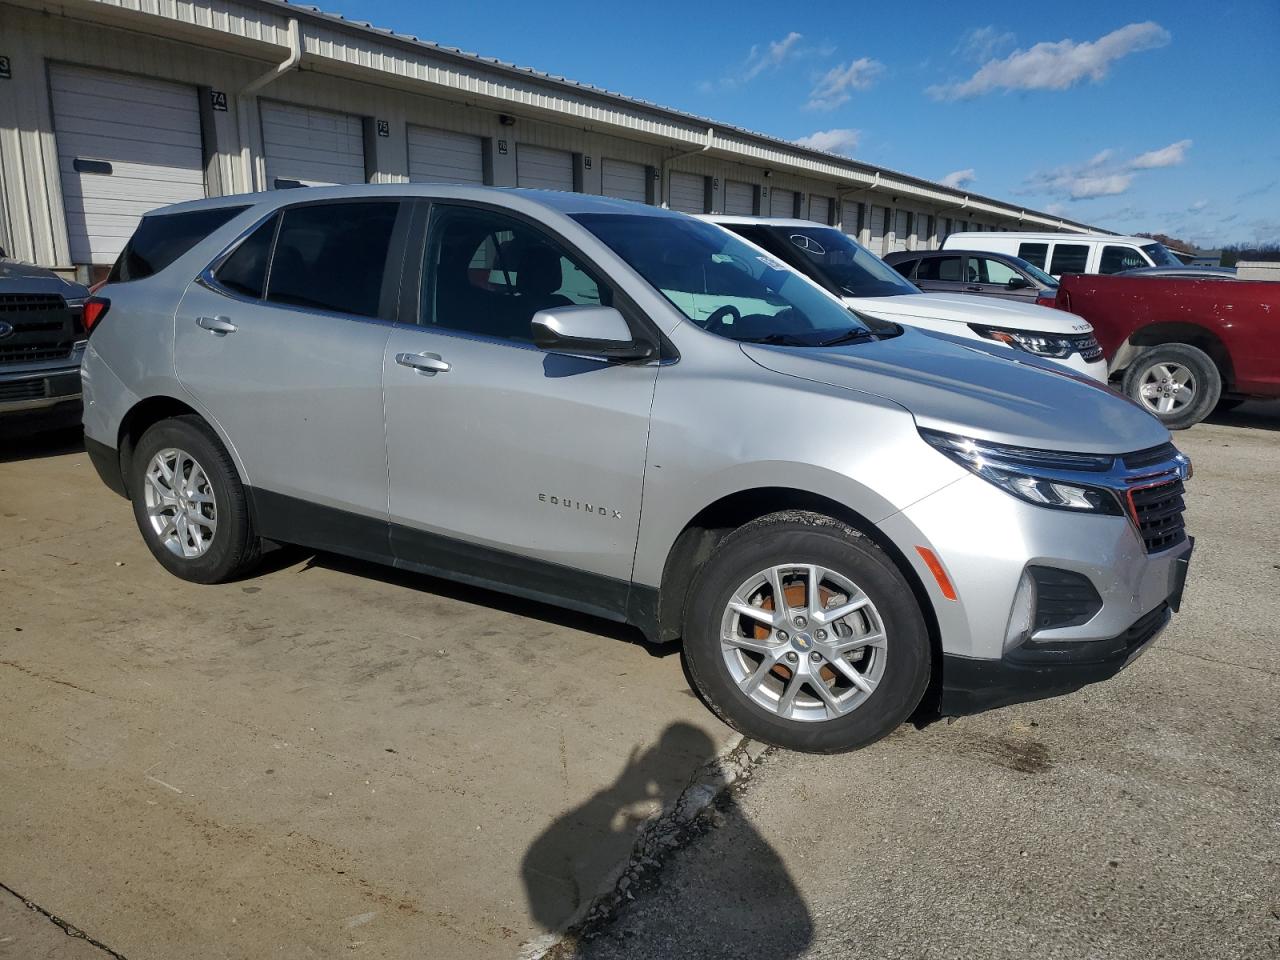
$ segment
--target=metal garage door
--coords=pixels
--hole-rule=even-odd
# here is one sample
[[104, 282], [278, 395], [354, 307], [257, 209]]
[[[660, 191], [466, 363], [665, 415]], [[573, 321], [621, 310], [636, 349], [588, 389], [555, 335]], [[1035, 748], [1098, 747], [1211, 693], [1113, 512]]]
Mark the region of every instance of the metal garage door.
[[574, 191], [573, 153], [525, 144], [517, 144], [517, 182], [520, 187], [566, 191]]
[[893, 236], [890, 247], [890, 252], [906, 250], [908, 237], [910, 230], [910, 212], [905, 210], [898, 210], [894, 212], [893, 223]]
[[362, 119], [358, 116], [281, 103], [260, 102], [260, 110], [268, 189], [298, 185], [315, 186], [366, 182]]
[[647, 198], [647, 174], [645, 165], [606, 158], [602, 162], [602, 193], [607, 196], [645, 203]]
[[439, 182], [483, 185], [484, 179], [483, 140], [479, 137], [468, 134], [410, 125], [407, 129], [408, 159], [408, 173], [410, 182]]
[[851, 201], [842, 201], [841, 206], [841, 228], [844, 233], [851, 236], [860, 241], [860, 235], [862, 211], [862, 204]]
[[706, 212], [706, 194], [705, 177], [698, 175], [673, 171], [670, 175], [670, 208], [682, 212], [699, 214]]
[[886, 251], [884, 245], [885, 241], [886, 225], [888, 210], [884, 207], [873, 205], [871, 208], [869, 250], [881, 257]]
[[934, 231], [934, 216], [917, 212], [915, 219], [916, 249], [932, 249], [932, 235]]
[[775, 188], [771, 190], [770, 215], [774, 217], [781, 217], [790, 218], [795, 216], [795, 209], [796, 195], [794, 191]]
[[755, 188], [749, 184], [728, 179], [725, 190], [725, 213], [732, 215], [750, 216], [755, 214]]
[[80, 264], [113, 264], [142, 215], [158, 206], [205, 197], [203, 158], [197, 93], [194, 87], [56, 64], [49, 71], [58, 158], [72, 262]]
[[819, 223], [826, 224], [830, 222], [831, 202], [831, 198], [814, 195], [810, 195], [809, 219]]

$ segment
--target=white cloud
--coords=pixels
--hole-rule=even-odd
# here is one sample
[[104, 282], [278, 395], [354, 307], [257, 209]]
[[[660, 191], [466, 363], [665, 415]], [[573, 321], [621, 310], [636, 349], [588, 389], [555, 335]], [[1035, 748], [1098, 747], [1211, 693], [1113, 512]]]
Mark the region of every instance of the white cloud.
[[735, 87], [753, 80], [764, 72], [778, 67], [801, 51], [800, 44], [803, 39], [802, 34], [792, 31], [779, 40], [772, 41], [762, 47], [758, 44], [752, 46], [745, 60], [730, 73], [723, 77], [716, 83], [704, 81], [698, 85], [701, 92], [709, 92], [718, 86], [722, 88]]
[[1076, 176], [1069, 181], [1068, 188], [1070, 200], [1078, 200], [1106, 196], [1113, 196], [1125, 193], [1132, 184], [1133, 175], [1128, 173], [1107, 174]]
[[798, 138], [794, 142], [801, 146], [811, 149], [848, 156], [852, 156], [860, 141], [861, 131], [854, 129], [840, 128], [823, 131], [819, 131], [805, 137]]
[[1017, 50], [1002, 59], [987, 60], [968, 80], [929, 87], [927, 92], [937, 100], [966, 99], [999, 90], [1064, 90], [1086, 79], [1096, 83], [1105, 77], [1111, 64], [1129, 54], [1166, 45], [1171, 39], [1169, 32], [1153, 21], [1128, 24], [1094, 41], [1077, 42], [1069, 39], [1053, 42], [1040, 42], [1026, 50]]
[[1017, 39], [1012, 32], [1000, 32], [995, 26], [989, 25], [984, 27], [971, 29], [964, 35], [954, 49], [953, 54], [978, 63], [986, 62], [1002, 50], [1014, 44]]
[[834, 67], [816, 81], [806, 105], [807, 109], [831, 110], [851, 99], [852, 92], [870, 89], [885, 69], [883, 64], [873, 59], [864, 57]]
[[947, 187], [957, 188], [975, 180], [975, 172], [974, 168], [967, 168], [949, 173], [942, 178], [940, 182]]
[[1209, 202], [1204, 199], [1193, 202], [1188, 208], [1188, 212], [1195, 213], [1202, 211], [1207, 207]]
[[1184, 162], [1187, 151], [1192, 144], [1192, 140], [1184, 139], [1162, 148], [1146, 152], [1134, 158], [1130, 163], [1131, 169], [1153, 169], [1179, 165]]

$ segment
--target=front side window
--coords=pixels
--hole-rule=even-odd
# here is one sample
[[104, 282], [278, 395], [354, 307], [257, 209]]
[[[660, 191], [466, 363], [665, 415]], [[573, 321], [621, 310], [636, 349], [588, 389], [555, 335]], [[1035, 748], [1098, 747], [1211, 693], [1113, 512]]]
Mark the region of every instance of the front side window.
[[[690, 320], [709, 331], [734, 340], [802, 346], [824, 346], [870, 336], [870, 330], [857, 315], [783, 263], [716, 225], [688, 218], [610, 214], [581, 214], [575, 218], [611, 249]], [[876, 261], [899, 284], [906, 284], [892, 269]], [[817, 228], [844, 237], [837, 230]]]
[[227, 206], [183, 213], [153, 214], [143, 217], [109, 274], [107, 282], [116, 283], [144, 279], [162, 270], [248, 207], [242, 206]]
[[919, 261], [915, 259], [906, 259], [891, 264], [896, 271], [906, 278], [910, 279]]
[[266, 299], [271, 302], [367, 317], [379, 316], [386, 262], [399, 206], [395, 201], [347, 201], [299, 205], [284, 210], [270, 267]]
[[943, 257], [933, 257], [923, 260], [915, 278], [924, 281], [947, 282], [958, 282], [962, 279], [961, 256], [945, 256]]
[[1047, 264], [1048, 243], [1031, 243], [1025, 242], [1020, 244], [1017, 256], [1043, 270]]
[[1157, 266], [1171, 266], [1176, 267], [1185, 265], [1182, 260], [1161, 243], [1144, 244], [1141, 249], [1150, 257], [1153, 264]]
[[977, 267], [978, 282], [996, 285], [1007, 285], [1010, 280], [1019, 276], [1016, 270], [999, 260], [991, 258], [982, 257], [980, 258], [971, 258], [971, 263], [976, 263]]
[[535, 228], [516, 219], [482, 209], [440, 207], [432, 218], [424, 266], [424, 290], [421, 302], [421, 325], [528, 343], [532, 341], [531, 319], [540, 310], [575, 305], [611, 305], [611, 290], [594, 279], [588, 268], [559, 244]]
[[1100, 259], [1099, 272], [1103, 274], [1112, 274], [1127, 270], [1150, 266], [1146, 260], [1138, 250], [1128, 246], [1105, 245]]
[[1056, 243], [1053, 249], [1051, 266], [1049, 270], [1051, 274], [1059, 276], [1065, 274], [1086, 272], [1089, 250], [1089, 245]]

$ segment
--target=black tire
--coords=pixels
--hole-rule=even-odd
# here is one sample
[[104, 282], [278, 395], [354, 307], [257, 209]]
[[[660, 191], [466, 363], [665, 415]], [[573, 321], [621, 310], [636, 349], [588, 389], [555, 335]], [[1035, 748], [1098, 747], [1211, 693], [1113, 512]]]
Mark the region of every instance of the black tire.
[[[1211, 357], [1197, 347], [1181, 343], [1168, 343], [1144, 349], [1125, 371], [1122, 385], [1124, 393], [1159, 419], [1170, 430], [1186, 429], [1207, 417], [1219, 402], [1223, 386], [1220, 372]], [[1166, 413], [1157, 412], [1142, 396], [1142, 385], [1149, 372], [1160, 364], [1176, 364], [1192, 372], [1194, 390], [1191, 400], [1176, 410]]]
[[[720, 718], [746, 736], [787, 749], [815, 753], [833, 753], [854, 750], [881, 739], [906, 720], [917, 707], [929, 684], [932, 652], [926, 623], [911, 587], [886, 553], [867, 537], [846, 524], [815, 513], [788, 510], [753, 521], [727, 536], [700, 570], [692, 586], [684, 623], [684, 654], [689, 675], [706, 703]], [[739, 689], [721, 652], [721, 622], [735, 590], [755, 575], [777, 564], [818, 564], [847, 578], [870, 598], [877, 611], [886, 635], [884, 672], [873, 692], [845, 715], [823, 720], [788, 719], [754, 701]]]
[[[258, 561], [262, 541], [254, 534], [246, 495], [233, 462], [215, 433], [204, 420], [192, 414], [157, 422], [144, 433], [133, 454], [128, 478], [135, 519], [146, 543], [159, 563], [177, 577], [193, 582], [207, 584], [226, 582], [243, 575]], [[189, 455], [205, 473], [216, 513], [216, 525], [206, 550], [198, 556], [181, 556], [166, 545], [152, 525], [147, 506], [148, 469], [158, 453], [167, 449], [178, 449]]]

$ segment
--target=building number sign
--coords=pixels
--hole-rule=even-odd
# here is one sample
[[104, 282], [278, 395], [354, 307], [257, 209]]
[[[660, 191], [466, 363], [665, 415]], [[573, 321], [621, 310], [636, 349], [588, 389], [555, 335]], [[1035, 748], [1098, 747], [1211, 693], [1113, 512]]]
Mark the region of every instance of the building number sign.
[[5, 56], [0, 56], [0, 79], [11, 79], [11, 67], [9, 57]]
[[379, 119], [376, 123], [377, 125], [377, 137], [388, 138], [390, 135], [390, 125], [388, 120]]
[[228, 111], [228, 102], [227, 95], [224, 91], [210, 90], [210, 105], [212, 110], [222, 112]]

